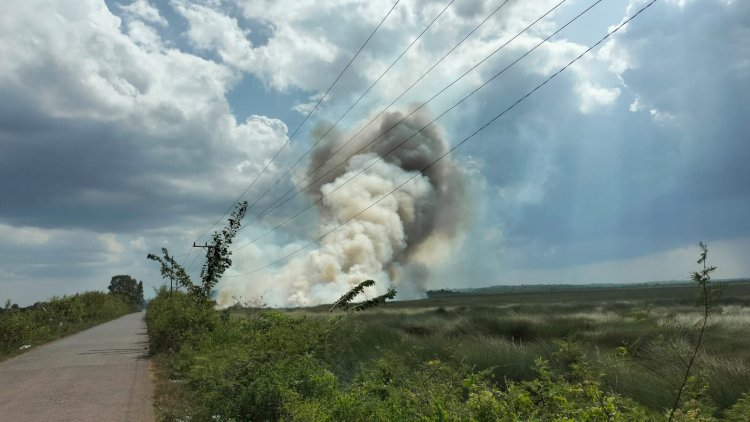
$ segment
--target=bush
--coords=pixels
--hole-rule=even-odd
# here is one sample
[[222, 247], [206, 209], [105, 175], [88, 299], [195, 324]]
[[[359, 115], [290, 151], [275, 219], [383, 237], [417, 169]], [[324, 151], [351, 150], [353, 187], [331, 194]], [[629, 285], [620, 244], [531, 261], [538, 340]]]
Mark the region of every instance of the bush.
[[750, 420], [750, 392], [743, 395], [740, 399], [725, 412], [725, 417], [727, 421], [736, 422], [744, 422]]
[[[675, 325], [676, 316], [657, 317], [651, 309], [642, 315], [597, 311], [590, 305], [568, 306], [551, 318], [549, 308], [461, 308], [409, 314], [388, 312], [309, 317], [314, 310], [302, 310], [303, 316], [264, 310], [216, 311], [198, 287], [185, 294], [160, 290], [146, 312], [152, 349], [164, 366], [160, 368], [179, 389], [180, 400], [160, 408], [165, 419], [229, 421], [249, 420], [331, 421], [346, 420], [401, 421], [640, 421], [645, 420], [714, 421], [722, 412], [729, 421], [750, 420], [750, 396], [734, 385], [730, 405], [717, 406], [706, 381], [692, 375], [681, 364], [676, 338], [684, 338], [686, 330]], [[682, 397], [674, 413], [663, 405], [674, 403], [673, 391], [663, 368], [688, 376], [679, 390]], [[630, 399], [635, 391], [661, 397], [654, 401]], [[349, 303], [357, 288], [344, 295], [331, 310]], [[165, 274], [180, 273], [182, 267], [163, 265]], [[634, 370], [641, 363], [655, 373]], [[652, 356], [656, 369], [646, 366]], [[740, 364], [735, 373], [747, 373]], [[679, 356], [667, 354], [664, 346]], [[167, 403], [157, 397], [157, 406]], [[172, 262], [164, 250], [164, 261]]]
[[287, 413], [285, 406], [305, 398], [329, 395], [338, 384], [332, 373], [326, 369], [319, 358], [320, 337], [326, 335], [321, 323], [289, 317], [280, 313], [268, 312], [259, 313], [255, 318], [232, 319], [229, 313], [215, 312], [208, 304], [204, 307], [196, 303], [190, 295], [173, 292], [171, 296], [167, 290], [161, 289], [147, 309], [147, 322], [152, 353], [165, 357], [162, 361], [168, 363], [170, 376], [179, 379], [184, 386], [189, 408], [184, 410], [184, 415], [199, 420], [277, 420]]
[[99, 292], [92, 291], [81, 293], [71, 296], [56, 297], [46, 302], [39, 302], [27, 308], [9, 308], [0, 313], [0, 358], [17, 352], [20, 347], [38, 345], [60, 337], [71, 334], [129, 313], [133, 310], [119, 297]]
[[578, 362], [579, 356], [570, 344], [563, 344], [558, 354], [568, 365], [559, 372], [552, 371], [545, 360], [537, 360], [538, 377], [530, 381], [510, 382], [503, 388], [493, 379], [491, 370], [476, 372], [465, 366], [436, 359], [420, 361], [415, 356], [387, 354], [376, 360], [361, 363], [351, 381], [343, 382], [333, 371], [335, 356], [330, 355], [330, 343], [340, 341], [340, 319], [296, 317], [273, 311], [257, 311], [251, 316], [239, 316], [207, 310], [198, 310], [186, 294], [170, 294], [163, 289], [148, 309], [149, 332], [156, 351], [167, 358], [170, 376], [183, 387], [183, 409], [171, 409], [169, 415], [181, 419], [206, 420], [290, 420], [313, 421], [362, 420], [386, 421], [399, 420], [455, 420], [460, 421], [531, 420], [633, 421], [653, 419], [657, 416], [630, 400], [602, 389], [598, 380]]
[[166, 352], [176, 352], [193, 337], [207, 334], [212, 331], [214, 327], [218, 322], [218, 316], [209, 303], [198, 304], [187, 294], [180, 292], [170, 292], [163, 286], [157, 293], [156, 297], [150, 301], [146, 314], [146, 320], [149, 336], [149, 347], [150, 353], [155, 354]]

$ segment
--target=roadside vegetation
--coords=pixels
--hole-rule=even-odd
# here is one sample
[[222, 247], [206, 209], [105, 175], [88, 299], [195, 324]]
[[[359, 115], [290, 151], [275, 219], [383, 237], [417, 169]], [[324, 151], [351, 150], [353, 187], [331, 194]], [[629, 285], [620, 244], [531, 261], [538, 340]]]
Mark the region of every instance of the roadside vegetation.
[[20, 307], [7, 301], [4, 308], [0, 308], [0, 361], [20, 353], [32, 347], [78, 332], [129, 313], [139, 311], [144, 305], [142, 284], [127, 276], [114, 276], [109, 287], [110, 293], [94, 291], [80, 293], [70, 296], [56, 297], [44, 302], [38, 302], [28, 307]]
[[734, 294], [748, 290], [746, 285], [729, 286], [721, 299], [709, 280], [710, 266], [694, 274], [699, 302], [656, 296], [633, 300], [621, 295], [610, 301], [575, 300], [521, 303], [488, 301], [480, 305], [478, 297], [457, 297], [383, 305], [388, 297], [352, 304], [356, 288], [331, 306], [290, 310], [273, 310], [239, 305], [218, 311], [208, 295], [216, 280], [230, 264], [228, 248], [245, 208], [240, 205], [227, 230], [214, 236], [199, 283], [194, 283], [164, 249], [162, 257], [148, 256], [162, 265], [162, 274], [185, 288], [185, 292], [161, 289], [146, 311], [150, 345], [157, 366], [156, 408], [160, 420], [224, 421], [283, 420], [310, 421], [370, 420], [379, 421], [441, 420], [472, 421], [680, 421], [750, 421], [750, 337], [750, 309], [746, 306], [750, 297]]
[[[700, 315], [692, 305], [657, 298], [653, 301], [597, 303], [570, 302], [468, 307], [456, 298], [454, 307], [384, 307], [363, 312], [333, 315], [321, 310], [293, 310], [238, 309], [218, 311], [196, 309], [187, 294], [169, 294], [164, 289], [148, 308], [149, 333], [161, 373], [156, 406], [162, 420], [365, 420], [650, 420], [667, 420], [695, 342]], [[704, 339], [674, 420], [750, 420], [750, 338], [750, 307], [732, 303], [710, 317]]]

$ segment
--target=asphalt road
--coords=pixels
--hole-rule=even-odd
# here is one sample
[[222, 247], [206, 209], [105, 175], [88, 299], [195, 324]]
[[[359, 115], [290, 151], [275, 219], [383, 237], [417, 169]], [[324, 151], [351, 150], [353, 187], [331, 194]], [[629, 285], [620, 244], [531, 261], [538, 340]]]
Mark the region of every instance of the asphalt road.
[[142, 313], [134, 313], [42, 346], [0, 364], [0, 421], [153, 421], [152, 388], [147, 357], [147, 335]]

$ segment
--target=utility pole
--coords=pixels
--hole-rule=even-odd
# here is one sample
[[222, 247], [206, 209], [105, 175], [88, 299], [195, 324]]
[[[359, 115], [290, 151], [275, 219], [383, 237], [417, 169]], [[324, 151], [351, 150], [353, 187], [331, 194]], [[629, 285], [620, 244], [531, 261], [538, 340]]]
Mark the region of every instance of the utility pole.
[[[199, 245], [195, 243], [195, 240], [193, 243], [193, 247], [196, 248], [202, 248], [206, 249], [206, 260], [207, 260], [205, 265], [207, 265], [212, 261], [209, 255], [213, 250], [214, 258], [213, 256], [214, 259], [218, 258], [219, 250], [220, 250], [217, 246], [213, 245], [209, 245], [208, 243], [204, 243], [203, 245]], [[208, 296], [209, 292], [205, 292], [206, 296]]]

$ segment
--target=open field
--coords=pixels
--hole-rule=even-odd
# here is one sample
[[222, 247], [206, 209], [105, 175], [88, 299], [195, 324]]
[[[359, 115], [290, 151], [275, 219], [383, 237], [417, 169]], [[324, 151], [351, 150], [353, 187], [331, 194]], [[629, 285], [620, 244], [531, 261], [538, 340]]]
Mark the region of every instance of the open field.
[[[677, 283], [673, 284], [639, 284], [627, 287], [623, 286], [609, 287], [605, 284], [599, 285], [572, 286], [562, 289], [556, 287], [546, 288], [542, 286], [522, 286], [523, 290], [515, 292], [509, 287], [509, 293], [468, 293], [436, 294], [426, 299], [389, 302], [388, 308], [393, 309], [468, 306], [492, 306], [505, 304], [548, 303], [593, 303], [597, 302], [612, 303], [629, 301], [654, 304], [663, 303], [676, 303], [693, 305], [697, 294], [695, 285], [690, 283]], [[750, 280], [740, 280], [731, 282], [720, 282], [724, 287], [719, 301], [723, 304], [738, 304], [750, 306]], [[290, 309], [290, 311], [328, 311], [329, 306], [322, 306], [299, 309]]]
[[[541, 356], [555, 363], [561, 344], [574, 344], [582, 350], [591, 369], [602, 374], [605, 386], [655, 410], [666, 408], [671, 405], [684, 372], [684, 363], [697, 336], [697, 326], [701, 318], [700, 310], [695, 304], [696, 286], [687, 285], [614, 288], [588, 288], [558, 292], [536, 292], [512, 294], [468, 294], [446, 295], [425, 300], [392, 302], [383, 308], [349, 316], [342, 323], [342, 338], [333, 343], [329, 358], [339, 376], [349, 379], [362, 362], [373, 361], [389, 353], [409, 353], [419, 360], [437, 358], [466, 365], [476, 370], [491, 370], [497, 380], [526, 380], [535, 377], [534, 360]], [[750, 389], [750, 285], [746, 283], [728, 283], [716, 304], [722, 307], [710, 317], [696, 373], [703, 373], [709, 385], [709, 394], [720, 409], [730, 406], [742, 394]], [[289, 310], [293, 314], [313, 315], [328, 307]]]
[[[169, 340], [179, 346], [170, 353], [157, 354], [162, 382], [157, 395], [157, 408], [163, 420], [209, 417], [219, 420], [339, 420], [343, 418], [378, 420], [446, 419], [451, 420], [497, 420], [499, 414], [514, 415], [506, 420], [545, 420], [553, 415], [592, 420], [661, 420], [672, 406], [697, 336], [701, 313], [694, 300], [695, 287], [687, 285], [476, 295], [450, 295], [418, 301], [391, 302], [366, 312], [329, 314], [327, 306], [288, 310], [240, 309], [218, 312], [187, 310], [164, 296], [160, 314], [152, 313], [151, 338], [157, 341], [160, 323], [165, 334], [174, 337], [173, 322], [158, 322], [168, 309], [185, 311], [195, 321], [208, 318], [213, 329]], [[682, 406], [682, 420], [742, 420], [750, 415], [750, 305], [750, 283], [729, 283], [714, 305]], [[523, 407], [534, 402], [555, 404]]]

